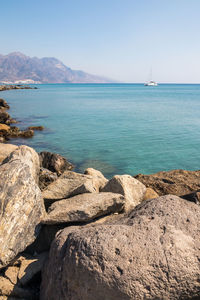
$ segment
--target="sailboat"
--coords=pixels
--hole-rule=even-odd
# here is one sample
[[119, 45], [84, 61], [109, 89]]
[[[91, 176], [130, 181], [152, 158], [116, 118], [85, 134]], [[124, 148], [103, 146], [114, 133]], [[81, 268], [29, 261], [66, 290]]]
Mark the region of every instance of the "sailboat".
[[146, 86], [157, 86], [158, 84], [158, 83], [152, 80], [152, 67], [151, 69], [150, 76], [150, 80], [143, 84]]

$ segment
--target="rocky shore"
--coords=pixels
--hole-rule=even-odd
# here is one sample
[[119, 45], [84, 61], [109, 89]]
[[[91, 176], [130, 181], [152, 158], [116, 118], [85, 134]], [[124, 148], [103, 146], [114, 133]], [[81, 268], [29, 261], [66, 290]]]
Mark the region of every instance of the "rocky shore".
[[[25, 130], [21, 130], [16, 126], [12, 125], [18, 123], [18, 122], [9, 115], [7, 111], [10, 107], [6, 101], [5, 99], [0, 98], [0, 142], [5, 142], [11, 139], [12, 138], [19, 138], [17, 137], [26, 138], [30, 138], [34, 136], [34, 131], [37, 130], [42, 130], [45, 128], [42, 126], [30, 126], [26, 129]], [[0, 87], [0, 91], [2, 91], [14, 89], [36, 89], [28, 86], [14, 85], [1, 85]]]
[[100, 171], [90, 168], [86, 169], [83, 175], [73, 171], [73, 165], [58, 154], [47, 152], [38, 153], [30, 147], [7, 144], [0, 144], [0, 295], [0, 299], [82, 300], [175, 299], [200, 299], [200, 171], [192, 171], [176, 170], [149, 175], [140, 174], [134, 177], [127, 175], [116, 175], [108, 181]]

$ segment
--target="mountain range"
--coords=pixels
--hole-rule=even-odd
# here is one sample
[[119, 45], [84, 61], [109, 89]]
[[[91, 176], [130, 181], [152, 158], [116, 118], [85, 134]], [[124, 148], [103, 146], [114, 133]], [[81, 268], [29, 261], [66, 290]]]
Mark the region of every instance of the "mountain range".
[[109, 83], [114, 81], [106, 78], [90, 74], [80, 70], [73, 70], [65, 65], [59, 60], [53, 57], [46, 57], [42, 58], [32, 57], [27, 56], [19, 52], [14, 52], [7, 55], [0, 55], [0, 82], [3, 83], [61, 83]]

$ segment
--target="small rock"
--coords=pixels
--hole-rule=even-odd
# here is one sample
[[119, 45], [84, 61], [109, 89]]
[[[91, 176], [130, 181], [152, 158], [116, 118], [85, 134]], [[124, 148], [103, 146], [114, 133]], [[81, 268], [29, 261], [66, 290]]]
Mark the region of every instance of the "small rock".
[[143, 200], [147, 200], [157, 198], [160, 196], [151, 188], [146, 188], [146, 190]]
[[40, 131], [44, 130], [44, 126], [29, 126], [28, 129], [31, 130], [39, 130]]
[[1, 98], [0, 101], [0, 107], [2, 107], [6, 109], [9, 109], [10, 108], [6, 101], [5, 100]]
[[71, 170], [75, 167], [70, 163], [62, 156], [58, 154], [44, 151], [39, 153], [41, 167], [48, 169], [53, 172], [55, 172], [59, 175], [60, 175], [66, 170]]
[[35, 275], [39, 273], [41, 271], [45, 261], [47, 259], [48, 255], [47, 251], [46, 253], [42, 253], [29, 259], [26, 259], [21, 262], [21, 265], [18, 273], [18, 277], [19, 283], [23, 286], [27, 285]]
[[107, 192], [118, 193], [124, 195], [126, 201], [125, 204], [125, 211], [128, 211], [132, 209], [142, 201], [146, 191], [146, 187], [140, 182], [131, 176], [129, 175], [116, 175], [110, 180], [108, 182], [101, 191], [103, 192]]
[[97, 184], [96, 189], [98, 191], [102, 189], [103, 189], [103, 188], [106, 184], [108, 181], [101, 172], [92, 168], [87, 168], [84, 172], [84, 174], [92, 176], [95, 182], [96, 180]]

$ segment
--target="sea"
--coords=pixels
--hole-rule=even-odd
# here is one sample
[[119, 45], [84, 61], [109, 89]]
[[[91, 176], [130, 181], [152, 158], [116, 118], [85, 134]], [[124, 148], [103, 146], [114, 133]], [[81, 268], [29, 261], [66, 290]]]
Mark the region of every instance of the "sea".
[[44, 131], [36, 131], [34, 137], [30, 139], [13, 139], [8, 142], [19, 145], [24, 144], [32, 147], [39, 151], [48, 151], [58, 153], [64, 156], [76, 166], [74, 171], [83, 172], [87, 167], [92, 167], [101, 171], [109, 178], [116, 174], [126, 174], [135, 175], [139, 173], [147, 174], [174, 169], [200, 170], [200, 85], [194, 84], [161, 84], [156, 87], [145, 86], [141, 84], [41, 84], [35, 86], [39, 89], [2, 91], [0, 96], [10, 104], [10, 114], [20, 122], [16, 125], [23, 129], [28, 127], [41, 125], [45, 127]]

